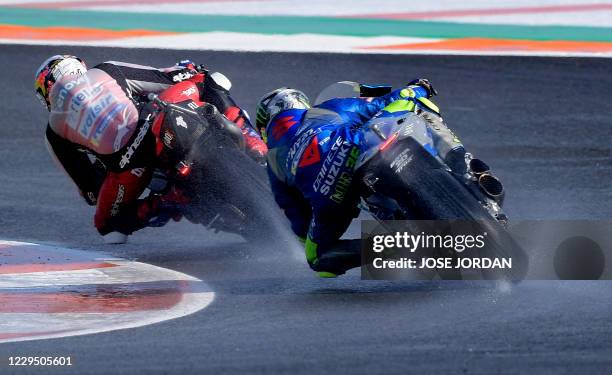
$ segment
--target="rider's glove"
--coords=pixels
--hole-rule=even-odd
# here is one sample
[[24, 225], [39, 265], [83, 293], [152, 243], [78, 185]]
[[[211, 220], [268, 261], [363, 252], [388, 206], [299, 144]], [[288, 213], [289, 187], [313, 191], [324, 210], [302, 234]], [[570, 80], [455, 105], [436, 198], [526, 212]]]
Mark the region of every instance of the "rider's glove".
[[199, 73], [208, 73], [208, 71], [204, 65], [202, 64], [197, 64], [187, 58], [176, 63], [176, 66], [179, 67], [185, 68], [185, 69]]
[[193, 77], [202, 72], [201, 67], [196, 65], [190, 60], [181, 60], [172, 67], [162, 70], [169, 74], [173, 82], [181, 82], [189, 79]]
[[423, 88], [427, 91], [428, 95], [428, 98], [437, 95], [438, 93], [428, 79], [422, 78], [418, 79], [416, 79], [408, 83], [408, 86], [418, 86]]
[[185, 60], [180, 60], [180, 61], [176, 63], [176, 66], [189, 69], [192, 70], [196, 70], [196, 64], [192, 61], [188, 59], [183, 59]]

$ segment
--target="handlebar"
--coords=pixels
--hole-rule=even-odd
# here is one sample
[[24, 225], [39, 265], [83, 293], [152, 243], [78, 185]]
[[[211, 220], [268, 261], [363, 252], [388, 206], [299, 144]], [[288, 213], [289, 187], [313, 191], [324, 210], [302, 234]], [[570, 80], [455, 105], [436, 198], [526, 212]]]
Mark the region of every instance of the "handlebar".
[[[225, 131], [242, 149], [245, 145], [244, 137], [242, 131], [238, 126], [229, 120], [222, 114], [218, 110], [215, 106], [209, 103], [205, 103], [198, 111], [207, 119], [217, 126], [221, 130]], [[158, 94], [150, 93], [147, 96], [148, 101], [159, 106], [163, 111], [173, 107], [181, 111], [189, 112], [195, 115], [197, 113], [184, 108], [167, 102], [159, 98]]]
[[161, 110], [165, 111], [169, 109], [174, 109], [180, 111], [187, 112], [193, 115], [197, 113], [192, 110], [179, 106], [173, 103], [169, 103], [161, 99], [160, 99], [158, 95], [153, 93], [149, 93], [147, 96], [148, 101], [151, 103], [158, 105]]
[[153, 93], [149, 93], [147, 96], [148, 101], [154, 103], [165, 109], [168, 105], [168, 103], [160, 99], [158, 94]]

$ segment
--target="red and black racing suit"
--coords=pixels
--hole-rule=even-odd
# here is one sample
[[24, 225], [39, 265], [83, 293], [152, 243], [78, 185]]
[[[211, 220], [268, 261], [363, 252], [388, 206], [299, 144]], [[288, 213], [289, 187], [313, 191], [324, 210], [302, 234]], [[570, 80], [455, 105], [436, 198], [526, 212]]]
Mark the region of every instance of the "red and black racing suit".
[[156, 137], [148, 130], [150, 124], [145, 121], [146, 114], [139, 104], [145, 95], [161, 92], [178, 82], [188, 79], [196, 83], [202, 101], [213, 104], [232, 121], [241, 127], [250, 153], [265, 155], [267, 148], [252, 127], [244, 112], [235, 104], [228, 91], [215, 82], [206, 72], [197, 72], [191, 68], [175, 67], [162, 70], [145, 66], [116, 62], [105, 62], [94, 67], [81, 77], [68, 76], [56, 83], [50, 93], [51, 108], [46, 137], [49, 150], [73, 181], [88, 204], [97, 206], [94, 221], [96, 227], [102, 235], [115, 231], [129, 234], [143, 227], [154, 212], [153, 200], [137, 200], [150, 181], [155, 162]]

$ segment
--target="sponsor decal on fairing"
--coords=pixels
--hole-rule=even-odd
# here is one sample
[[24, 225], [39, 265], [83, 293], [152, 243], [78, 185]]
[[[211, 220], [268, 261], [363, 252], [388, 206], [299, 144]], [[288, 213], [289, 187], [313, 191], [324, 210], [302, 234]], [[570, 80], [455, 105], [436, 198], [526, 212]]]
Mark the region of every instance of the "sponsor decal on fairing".
[[178, 116], [176, 119], [176, 125], [187, 129], [188, 127], [187, 123], [185, 121], [182, 116]]

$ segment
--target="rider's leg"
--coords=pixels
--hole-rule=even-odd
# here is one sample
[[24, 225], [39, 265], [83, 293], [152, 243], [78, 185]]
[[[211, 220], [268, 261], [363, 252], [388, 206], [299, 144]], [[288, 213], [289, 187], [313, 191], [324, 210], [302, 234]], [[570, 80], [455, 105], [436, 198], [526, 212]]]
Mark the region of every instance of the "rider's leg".
[[354, 218], [358, 216], [360, 210], [357, 205], [358, 200], [351, 197], [339, 205], [335, 206], [333, 210], [318, 211], [313, 216], [309, 232], [305, 242], [305, 249], [308, 265], [322, 277], [335, 277], [344, 273], [348, 270], [361, 265], [360, 240], [339, 240]]

